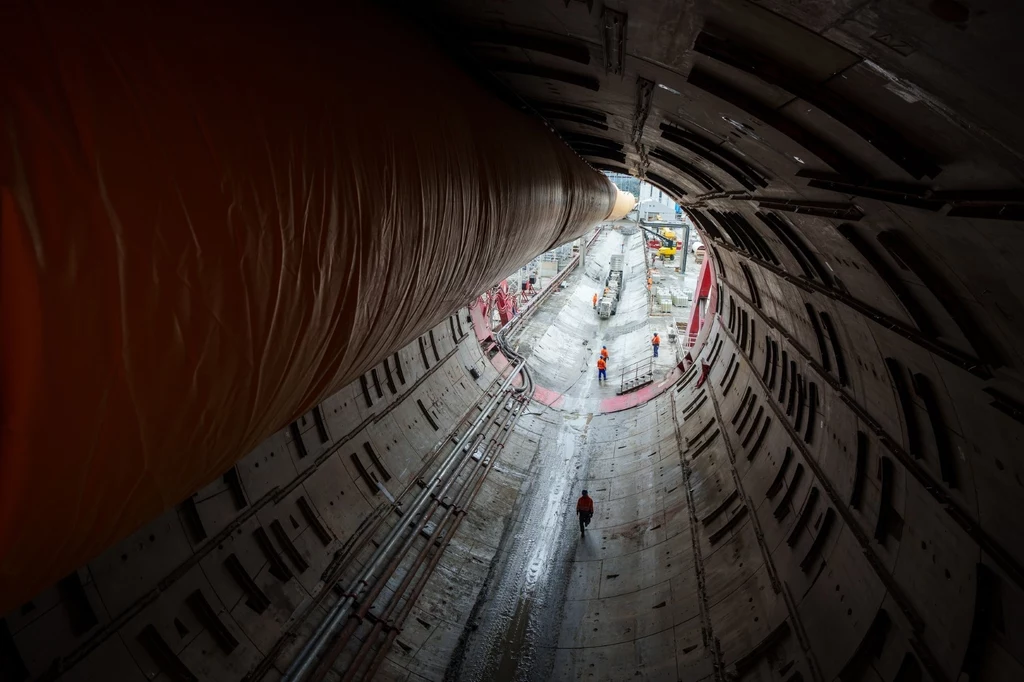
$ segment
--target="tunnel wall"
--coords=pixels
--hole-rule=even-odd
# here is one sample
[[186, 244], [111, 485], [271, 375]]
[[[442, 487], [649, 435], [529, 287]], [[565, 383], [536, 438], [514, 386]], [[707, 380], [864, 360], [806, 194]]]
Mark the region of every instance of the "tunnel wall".
[[[585, 483], [598, 509], [587, 540], [577, 551], [560, 632], [553, 679], [714, 680], [716, 666], [733, 680], [952, 680], [967, 672], [972, 679], [1013, 680], [1024, 670], [1015, 659], [1020, 642], [1014, 627], [1022, 594], [1009, 573], [978, 543], [978, 529], [963, 521], [916, 466], [939, 478], [937, 458], [931, 448], [919, 459], [896, 454], [904, 439], [891, 388], [872, 405], [870, 414], [889, 415], [893, 422], [882, 427], [853, 410], [807, 350], [816, 344], [812, 328], [782, 333], [758, 307], [741, 300], [727, 278], [723, 283], [725, 314], [716, 318], [700, 358], [713, 366], [706, 382], [698, 388], [699, 362], [666, 395], [633, 410], [594, 417], [586, 437], [591, 459]], [[799, 376], [792, 404], [787, 389], [780, 403], [781, 369], [764, 359], [773, 342], [794, 362]], [[867, 383], [875, 344], [846, 344], [853, 367], [848, 384]], [[799, 295], [761, 283], [762, 303], [769, 297], [800, 310]], [[963, 477], [949, 495], [975, 488]], [[726, 253], [727, 277], [741, 273]], [[830, 309], [844, 323], [842, 309]]]
[[[974, 221], [968, 253], [963, 222], [909, 210], [895, 212], [878, 202], [857, 202], [870, 217], [854, 223], [723, 202], [699, 214], [721, 232], [704, 235], [718, 267], [719, 307], [699, 357], [713, 366], [705, 385], [697, 389], [699, 361], [669, 394], [628, 414], [595, 417], [589, 489], [597, 491], [602, 550], [597, 558], [579, 559], [573, 598], [566, 610], [556, 677], [573, 678], [602, 669], [599, 679], [669, 679], [673, 657], [681, 680], [702, 680], [717, 663], [740, 679], [941, 680], [1013, 680], [1023, 675], [1020, 635], [1012, 625], [1022, 604], [1019, 471], [1020, 413], [1013, 407], [1020, 341], [1005, 324], [1019, 300], [1017, 278], [995, 283], [993, 270], [1005, 267], [999, 252], [1014, 228], [1003, 223]], [[690, 490], [689, 520], [679, 490]], [[678, 445], [666, 435], [678, 427]]]
[[[349, 7], [329, 15], [274, 2], [228, 9], [189, 3], [170, 10], [155, 3], [89, 8], [58, 2], [17, 4], [7, 9], [0, 36], [8, 52], [0, 102], [9, 131], [0, 147], [0, 177], [4, 427], [0, 450], [0, 610], [13, 607], [208, 483], [273, 433], [427, 330], [516, 265], [578, 235], [609, 213], [615, 189], [533, 119], [491, 96], [395, 17]], [[398, 50], [381, 50], [376, 31], [349, 28], [385, 25]]]
[[[2, 667], [3, 679], [145, 680], [172, 674], [168, 661], [154, 659], [152, 643], [143, 643], [151, 627], [173, 656], [200, 680], [240, 679], [260, 668], [264, 680], [278, 679], [277, 666], [286, 665], [296, 642], [286, 642], [281, 659], [263, 660], [279, 646], [290, 621], [323, 585], [321, 574], [349, 551], [353, 538], [374, 511], [414, 482], [426, 457], [445, 444], [464, 415], [472, 415], [485, 388], [499, 376], [471, 334], [468, 311], [463, 308], [267, 439], [222, 476], [71, 574], [6, 614], [0, 623], [5, 666], [12, 665], [8, 655], [13, 645], [24, 677], [12, 667]], [[238, 643], [228, 654], [219, 646], [217, 629], [223, 627]], [[195, 604], [197, 590], [217, 620], [208, 622]], [[315, 621], [335, 599], [331, 594], [313, 615]], [[291, 556], [292, 546], [306, 567]]]
[[[777, 266], [724, 238], [713, 240], [720, 262], [725, 263], [717, 356], [709, 390], [721, 392], [720, 409], [744, 485], [780, 572], [785, 572], [810, 645], [825, 678], [855, 676], [873, 665], [881, 679], [896, 679], [905, 665], [933, 679], [956, 679], [962, 672], [979, 679], [1012, 679], [1021, 675], [1019, 638], [1001, 624], [1021, 596], [1021, 517], [1012, 512], [1022, 484], [1015, 456], [1022, 426], [999, 402], [1000, 387], [1014, 386], [1021, 342], [1002, 324], [1018, 300], [1015, 281], [996, 286], [982, 264], [998, 262], [998, 244], [1008, 236], [1006, 224], [974, 220], [971, 257], [962, 248], [964, 222], [857, 200], [868, 219], [848, 222], [795, 214], [774, 215], [795, 230], [787, 246], [754, 211], [732, 207], [780, 261]], [[760, 452], [769, 453], [763, 474], [746, 459], [767, 427]], [[788, 451], [792, 453], [779, 495], [766, 496]], [[776, 511], [791, 486], [791, 514], [778, 520]], [[800, 259], [810, 265], [810, 274], [796, 278]], [[831, 517], [832, 528], [819, 539], [819, 525]], [[762, 409], [773, 425], [757, 424]], [[802, 480], [791, 478], [803, 463]], [[789, 383], [781, 400], [783, 376]]]
[[[922, 230], [902, 230], [899, 242], [883, 205], [861, 204], [871, 217], [853, 221], [762, 210], [733, 202], [701, 213], [723, 232], [706, 236], [718, 276], [719, 302], [696, 363], [665, 395], [632, 410], [592, 417], [587, 434], [589, 468], [584, 481], [598, 508], [586, 541], [579, 541], [566, 595], [552, 679], [701, 681], [707, 679], [869, 682], [920, 680], [1017, 680], [1024, 674], [1020, 621], [1022, 598], [1018, 460], [1021, 427], [1012, 405], [1019, 343], [999, 322], [1016, 304], [1016, 280], [998, 286], [978, 263], [1000, 268], [999, 245], [1013, 239], [1012, 226], [978, 222], [969, 259], [959, 220], [929, 215], [928, 229], [913, 210], [903, 216]], [[712, 366], [708, 379], [698, 387], [701, 360]], [[785, 226], [777, 231], [766, 228], [768, 214]], [[965, 309], [979, 327], [966, 329]], [[549, 444], [540, 457], [557, 457]]]

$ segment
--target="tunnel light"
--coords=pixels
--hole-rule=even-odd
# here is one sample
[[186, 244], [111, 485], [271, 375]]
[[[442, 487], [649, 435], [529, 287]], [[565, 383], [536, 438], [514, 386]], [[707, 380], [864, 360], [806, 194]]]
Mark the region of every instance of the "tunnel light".
[[796, 156], [793, 156], [794, 160], [801, 164], [804, 164], [805, 166], [805, 162], [800, 158]]
[[658, 87], [676, 95], [682, 94], [678, 91], [662, 83], [657, 84]]

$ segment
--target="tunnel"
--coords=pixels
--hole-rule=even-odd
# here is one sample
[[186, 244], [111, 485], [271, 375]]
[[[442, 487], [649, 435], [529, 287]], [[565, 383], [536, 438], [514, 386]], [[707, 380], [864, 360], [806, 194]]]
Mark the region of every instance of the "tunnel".
[[[1013, 682], [1024, 679], [1024, 539], [1021, 370], [1024, 140], [1021, 126], [1024, 6], [1003, 0], [635, 0], [442, 0], [432, 3], [85, 3], [19, 0], [1, 10], [0, 291], [3, 428], [0, 440], [0, 681], [346, 681]], [[636, 177], [676, 201], [706, 247], [689, 327], [668, 329], [649, 309], [650, 252], [609, 172]], [[571, 244], [572, 256], [539, 296], [508, 314], [512, 274], [544, 252]], [[590, 298], [605, 284], [614, 255], [623, 261], [617, 314], [600, 319]], [[582, 533], [574, 510], [582, 489], [594, 499], [594, 516]], [[609, 353], [607, 381], [594, 367], [602, 345]]]

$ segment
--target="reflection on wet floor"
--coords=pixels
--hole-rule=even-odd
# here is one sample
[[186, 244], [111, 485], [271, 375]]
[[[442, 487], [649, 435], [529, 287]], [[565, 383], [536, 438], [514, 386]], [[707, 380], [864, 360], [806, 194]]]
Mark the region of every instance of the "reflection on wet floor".
[[487, 589], [487, 602], [479, 616], [477, 630], [468, 642], [459, 672], [453, 679], [472, 681], [494, 680], [515, 681], [543, 680], [551, 669], [561, 612], [578, 537], [573, 512], [581, 481], [586, 477], [585, 436], [590, 417], [540, 408], [533, 421], [538, 431], [537, 448], [527, 479], [529, 487], [520, 498], [512, 526], [507, 531], [500, 550], [500, 569]]
[[[599, 553], [600, 530], [580, 538], [574, 505], [589, 476], [590, 453], [599, 451], [602, 445], [587, 443], [590, 425], [601, 399], [615, 395], [619, 386], [615, 369], [640, 357], [649, 357], [652, 327], [665, 334], [666, 324], [674, 325], [673, 316], [652, 319], [649, 314], [643, 239], [606, 230], [589, 253], [590, 268], [573, 273], [562, 290], [554, 293], [523, 327], [512, 341], [526, 358], [535, 384], [564, 395], [558, 410], [533, 402], [530, 416], [520, 428], [533, 429], [537, 443], [530, 468], [506, 532], [459, 661], [449, 668], [447, 680], [522, 682], [548, 680], [555, 665], [569, 583], [580, 552], [586, 555]], [[616, 316], [599, 321], [590, 303], [594, 288], [602, 285], [612, 253], [625, 253], [625, 284]], [[595, 367], [597, 354], [603, 344], [610, 352], [609, 381], [599, 383]], [[664, 346], [655, 371], [664, 374], [676, 364], [675, 353]], [[675, 317], [682, 318], [686, 311], [678, 311]]]

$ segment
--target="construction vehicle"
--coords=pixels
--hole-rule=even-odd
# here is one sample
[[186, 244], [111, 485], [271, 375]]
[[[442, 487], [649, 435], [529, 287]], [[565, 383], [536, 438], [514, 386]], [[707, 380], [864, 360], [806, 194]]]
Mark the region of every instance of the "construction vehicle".
[[652, 249], [657, 248], [659, 256], [666, 258], [674, 258], [677, 251], [676, 235], [674, 231], [667, 229], [657, 232], [641, 225], [640, 228], [651, 237], [648, 244]]

